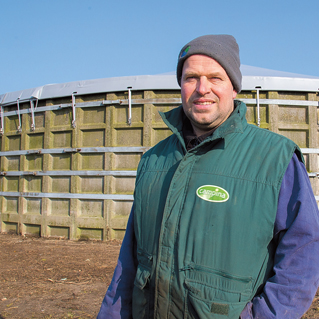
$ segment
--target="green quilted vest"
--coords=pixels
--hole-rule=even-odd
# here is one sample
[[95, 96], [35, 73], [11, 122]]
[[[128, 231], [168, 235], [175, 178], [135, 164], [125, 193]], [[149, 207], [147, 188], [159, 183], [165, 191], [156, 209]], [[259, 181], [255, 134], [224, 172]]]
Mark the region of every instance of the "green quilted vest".
[[134, 196], [134, 223], [137, 246], [138, 267], [134, 284], [132, 309], [134, 319], [153, 318], [233, 318], [238, 319], [247, 302], [260, 292], [265, 282], [272, 274], [273, 259], [275, 244], [272, 240], [278, 200], [282, 178], [295, 151], [301, 156], [298, 147], [288, 139], [269, 131], [247, 124], [245, 117], [246, 107], [244, 103], [235, 100], [236, 110], [213, 134], [191, 151], [187, 152], [182, 135], [182, 107], [160, 115], [174, 134], [161, 142], [144, 154], [139, 165]]

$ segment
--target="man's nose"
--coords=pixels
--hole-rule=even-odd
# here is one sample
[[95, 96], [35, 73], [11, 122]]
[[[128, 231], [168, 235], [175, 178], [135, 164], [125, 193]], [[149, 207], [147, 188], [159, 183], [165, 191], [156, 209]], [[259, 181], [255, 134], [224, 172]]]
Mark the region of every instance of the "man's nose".
[[197, 91], [200, 95], [204, 95], [210, 92], [210, 84], [206, 76], [201, 76], [198, 80], [197, 87]]

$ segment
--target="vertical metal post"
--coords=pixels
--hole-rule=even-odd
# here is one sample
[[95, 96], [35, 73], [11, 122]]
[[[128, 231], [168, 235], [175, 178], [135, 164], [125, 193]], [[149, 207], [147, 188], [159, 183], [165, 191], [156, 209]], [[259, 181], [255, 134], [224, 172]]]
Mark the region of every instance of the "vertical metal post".
[[73, 114], [72, 127], [75, 128], [76, 126], [76, 118], [75, 105], [76, 107], [75, 100], [75, 94], [78, 92], [73, 92], [72, 95], [72, 110]]
[[6, 100], [5, 99], [7, 95], [8, 94], [5, 94], [0, 103], [0, 114], [1, 120], [0, 135], [3, 135], [4, 133], [4, 114], [3, 109], [2, 102]]
[[260, 112], [259, 97], [259, 91], [261, 88], [261, 86], [257, 86], [255, 87], [257, 91], [257, 126], [260, 127], [260, 120], [261, 122], [260, 116]]
[[22, 131], [21, 126], [21, 122], [20, 111], [19, 102], [20, 98], [17, 98], [17, 109], [18, 117], [19, 125], [17, 131], [20, 133]]
[[127, 121], [128, 125], [130, 125], [131, 127], [132, 121], [132, 113], [131, 98], [131, 91], [132, 87], [127, 87], [128, 89], [128, 102], [129, 106], [128, 115], [128, 123]]
[[3, 107], [0, 103], [0, 110], [1, 124], [0, 131], [0, 135], [3, 135], [4, 131], [4, 116], [3, 111]]
[[30, 102], [31, 114], [31, 131], [34, 131], [35, 130], [35, 126], [34, 113], [34, 102], [31, 98]]

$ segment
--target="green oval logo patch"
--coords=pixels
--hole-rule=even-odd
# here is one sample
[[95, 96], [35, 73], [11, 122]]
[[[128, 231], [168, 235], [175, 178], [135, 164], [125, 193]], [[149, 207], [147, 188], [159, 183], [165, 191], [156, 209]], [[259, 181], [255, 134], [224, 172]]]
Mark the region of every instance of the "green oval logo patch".
[[228, 192], [224, 189], [218, 186], [210, 185], [206, 185], [199, 187], [196, 192], [196, 195], [202, 199], [206, 201], [215, 202], [224, 202], [228, 200], [229, 196]]

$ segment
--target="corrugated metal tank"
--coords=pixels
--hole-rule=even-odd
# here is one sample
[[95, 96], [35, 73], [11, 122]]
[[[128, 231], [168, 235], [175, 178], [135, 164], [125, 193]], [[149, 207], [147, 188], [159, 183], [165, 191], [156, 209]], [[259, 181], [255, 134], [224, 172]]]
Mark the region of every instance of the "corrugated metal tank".
[[[167, 111], [181, 104], [180, 91], [173, 74], [114, 78], [43, 86], [43, 87], [0, 95], [1, 116], [0, 159], [1, 170], [0, 182], [1, 232], [9, 232], [76, 239], [84, 238], [103, 240], [123, 237], [127, 220], [133, 200], [133, 192], [137, 166], [143, 152], [170, 134], [160, 117], [157, 111]], [[292, 139], [302, 148], [315, 195], [319, 195], [317, 175], [318, 167], [318, 99], [319, 78], [312, 78], [287, 75], [282, 76], [246, 75], [244, 71], [243, 90], [237, 97], [248, 105], [247, 118], [248, 122], [273, 131]]]

